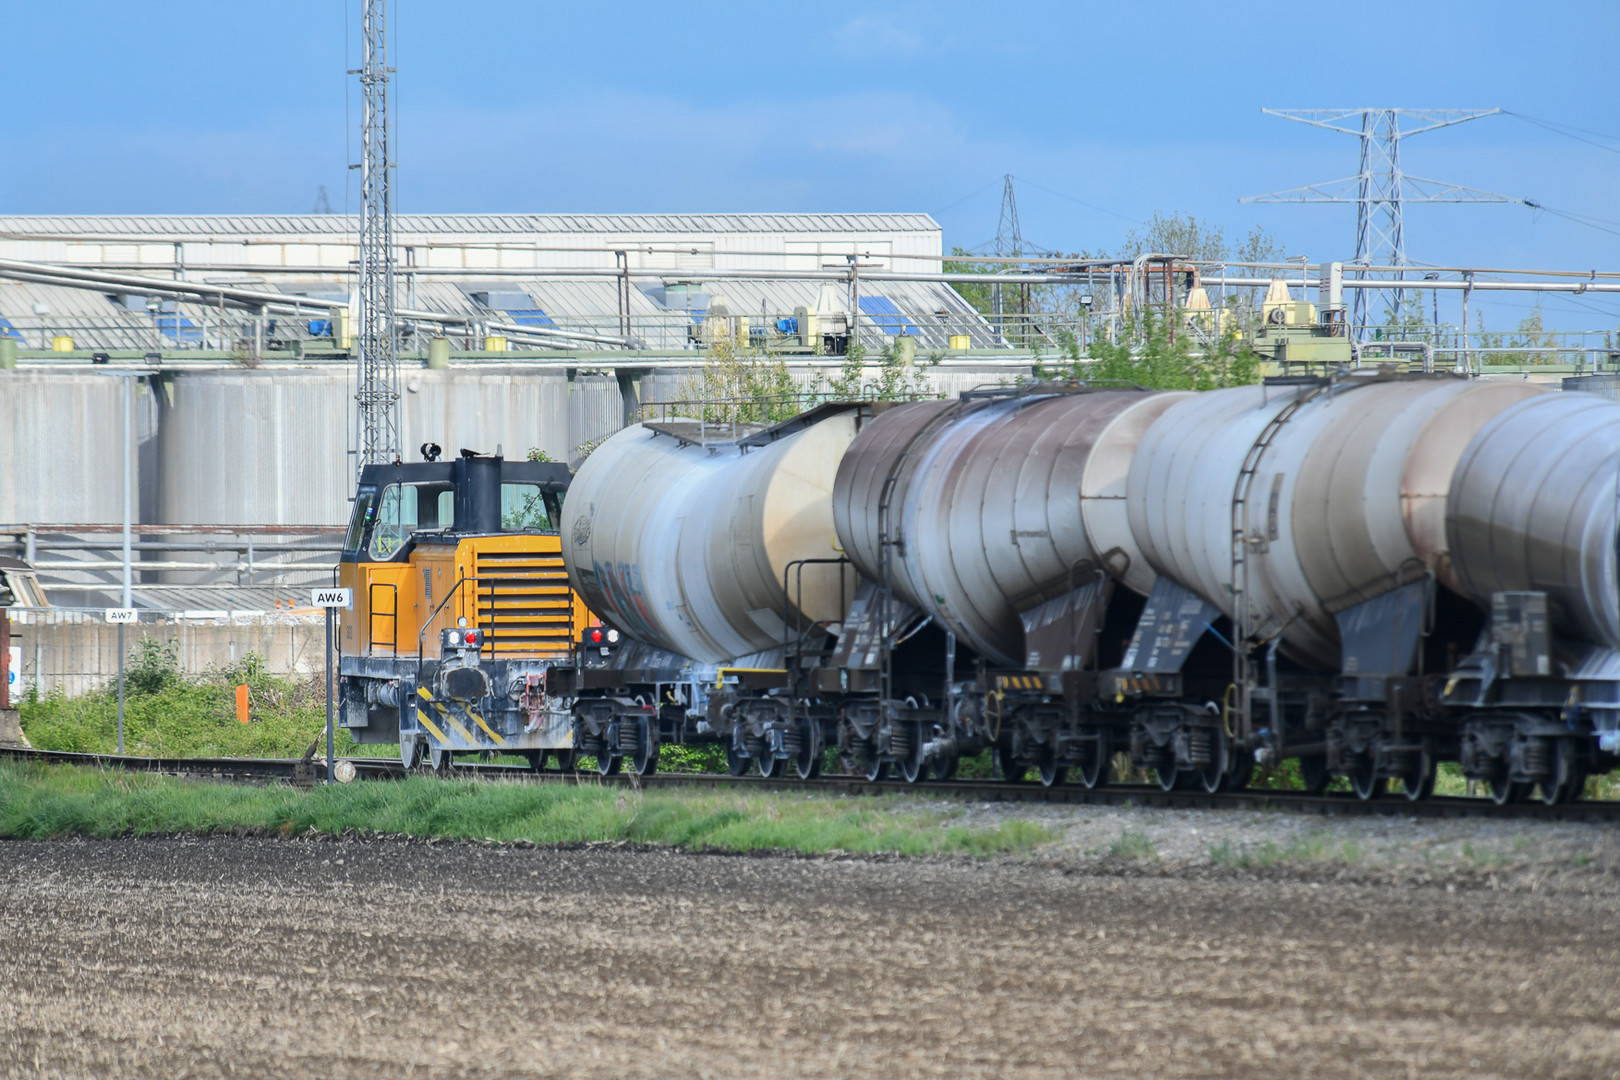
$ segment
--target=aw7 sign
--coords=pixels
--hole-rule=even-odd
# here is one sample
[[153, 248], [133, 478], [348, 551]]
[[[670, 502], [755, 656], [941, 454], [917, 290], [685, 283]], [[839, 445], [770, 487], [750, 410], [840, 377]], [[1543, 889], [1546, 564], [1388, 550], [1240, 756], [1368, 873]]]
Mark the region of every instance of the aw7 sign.
[[317, 588], [312, 591], [312, 600], [313, 606], [329, 609], [352, 609], [352, 590], [348, 588]]

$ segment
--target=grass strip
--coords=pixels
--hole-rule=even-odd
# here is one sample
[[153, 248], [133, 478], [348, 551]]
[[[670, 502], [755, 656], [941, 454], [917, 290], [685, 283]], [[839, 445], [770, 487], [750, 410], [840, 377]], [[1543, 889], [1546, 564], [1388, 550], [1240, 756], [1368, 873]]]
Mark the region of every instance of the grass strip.
[[332, 833], [350, 830], [416, 837], [529, 842], [540, 844], [611, 841], [663, 844], [694, 850], [996, 855], [1026, 851], [1055, 838], [1049, 830], [1028, 822], [1009, 821], [990, 826], [967, 824], [964, 808], [907, 797], [830, 797], [810, 794], [638, 791], [592, 783], [522, 784], [414, 777], [399, 781], [356, 783], [304, 790], [191, 781], [111, 770], [26, 763], [0, 766], [0, 838], [39, 839], [68, 836], [110, 837], [184, 833], [199, 834], [245, 829], [291, 836], [317, 829]]

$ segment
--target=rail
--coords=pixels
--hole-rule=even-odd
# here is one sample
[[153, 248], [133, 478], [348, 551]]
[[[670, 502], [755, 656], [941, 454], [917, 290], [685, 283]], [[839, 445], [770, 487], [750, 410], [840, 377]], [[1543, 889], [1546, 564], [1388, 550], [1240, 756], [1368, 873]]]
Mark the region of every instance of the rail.
[[[1604, 823], [1620, 822], [1620, 799], [1589, 800], [1551, 806], [1536, 802], [1499, 805], [1484, 796], [1434, 796], [1417, 802], [1399, 798], [1361, 800], [1348, 791], [1315, 795], [1284, 789], [1249, 788], [1234, 792], [1164, 791], [1156, 785], [1110, 784], [1088, 789], [1080, 785], [1044, 785], [991, 780], [869, 781], [857, 775], [827, 775], [811, 780], [696, 773], [603, 776], [556, 769], [537, 771], [528, 765], [454, 764], [455, 775], [481, 781], [618, 785], [630, 788], [742, 789], [811, 792], [827, 795], [926, 795], [979, 802], [1020, 802], [1216, 810], [1278, 810], [1306, 814], [1445, 819], [1475, 818]], [[157, 758], [0, 747], [0, 760], [126, 770], [234, 782], [312, 782], [325, 777], [324, 758]], [[395, 756], [385, 758], [351, 757], [337, 759], [355, 768], [355, 779], [388, 780], [410, 776]]]

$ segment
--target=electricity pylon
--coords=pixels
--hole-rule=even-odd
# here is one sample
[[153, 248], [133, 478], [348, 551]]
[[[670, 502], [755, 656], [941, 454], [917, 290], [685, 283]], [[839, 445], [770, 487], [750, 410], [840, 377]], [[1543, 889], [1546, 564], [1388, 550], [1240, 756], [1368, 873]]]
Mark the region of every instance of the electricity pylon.
[[[1354, 176], [1245, 198], [1240, 202], [1355, 203], [1358, 208], [1354, 263], [1362, 267], [1385, 265], [1399, 269], [1408, 266], [1404, 238], [1403, 208], [1406, 203], [1521, 203], [1520, 199], [1459, 185], [1407, 175], [1400, 166], [1401, 139], [1502, 112], [1498, 110], [1396, 109], [1262, 109], [1267, 114], [1360, 138], [1359, 170]], [[1370, 301], [1368, 289], [1355, 289], [1351, 319], [1358, 337], [1366, 334]], [[1404, 290], [1384, 290], [1386, 309], [1398, 323]]]

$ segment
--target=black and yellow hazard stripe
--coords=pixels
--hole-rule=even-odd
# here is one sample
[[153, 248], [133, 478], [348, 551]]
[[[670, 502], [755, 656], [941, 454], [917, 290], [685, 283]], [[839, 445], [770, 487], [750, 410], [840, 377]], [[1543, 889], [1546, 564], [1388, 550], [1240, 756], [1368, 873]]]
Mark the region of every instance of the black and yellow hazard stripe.
[[[427, 689], [418, 687], [417, 715], [424, 728], [442, 744], [455, 749], [484, 749], [507, 746], [506, 740], [494, 731], [480, 715], [469, 708], [463, 709], [455, 703], [436, 700]], [[488, 736], [488, 743], [475, 736], [469, 726], [455, 714], [461, 709], [472, 722]], [[463, 746], [455, 746], [454, 740], [446, 735], [445, 729], [452, 731], [461, 739]]]

